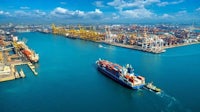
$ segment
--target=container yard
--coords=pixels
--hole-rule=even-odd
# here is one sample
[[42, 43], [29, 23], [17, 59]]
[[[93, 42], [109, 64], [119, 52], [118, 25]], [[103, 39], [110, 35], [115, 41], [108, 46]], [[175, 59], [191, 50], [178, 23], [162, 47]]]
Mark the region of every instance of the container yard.
[[56, 27], [53, 23], [52, 25], [52, 33], [56, 35], [61, 35], [67, 38], [74, 39], [78, 39], [87, 40], [95, 42], [107, 44], [122, 47], [141, 51], [158, 54], [158, 53], [162, 53], [166, 51], [166, 49], [176, 47], [188, 45], [193, 44], [198, 44], [200, 41], [200, 33], [195, 33], [191, 32], [186, 29], [180, 29], [172, 27], [171, 29], [166, 29], [158, 27], [138, 26], [130, 26], [112, 25], [114, 26], [105, 25], [97, 30], [95, 27], [89, 26], [85, 26], [85, 27], [78, 25], [79, 26], [75, 26], [61, 27], [62, 26]]

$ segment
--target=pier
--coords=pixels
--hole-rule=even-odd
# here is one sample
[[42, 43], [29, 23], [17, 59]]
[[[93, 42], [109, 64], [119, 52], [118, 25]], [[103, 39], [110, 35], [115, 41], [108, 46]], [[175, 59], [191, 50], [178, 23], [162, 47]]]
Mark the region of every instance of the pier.
[[19, 78], [20, 78], [18, 71], [15, 71], [14, 74], [16, 79]]
[[9, 68], [7, 65], [7, 68], [11, 69], [9, 70], [10, 72], [0, 77], [0, 82], [2, 82], [12, 80], [21, 78], [25, 78], [26, 76], [22, 69], [19, 71], [16, 70], [18, 69], [14, 68], [19, 65], [28, 65], [28, 66], [35, 76], [39, 75], [38, 74], [35, 69], [35, 67], [32, 63], [28, 62], [11, 62]]
[[28, 65], [29, 69], [30, 68], [34, 75], [38, 75], [38, 74], [35, 69], [35, 66], [30, 62], [21, 62], [12, 64], [13, 66], [22, 65]]
[[20, 65], [28, 65], [28, 66], [35, 76], [39, 75], [38, 74], [35, 69], [35, 67], [32, 63], [28, 62], [14, 62], [10, 63], [10, 66], [6, 68], [10, 68], [10, 73], [6, 74], [8, 75], [2, 76], [1, 75], [0, 82], [12, 80], [20, 78], [25, 78], [26, 76], [22, 69], [20, 71], [16, 71], [18, 70], [14, 67]]
[[29, 67], [34, 74], [34, 75], [38, 75], [38, 74], [35, 69], [35, 66], [31, 63], [29, 62], [27, 63]]

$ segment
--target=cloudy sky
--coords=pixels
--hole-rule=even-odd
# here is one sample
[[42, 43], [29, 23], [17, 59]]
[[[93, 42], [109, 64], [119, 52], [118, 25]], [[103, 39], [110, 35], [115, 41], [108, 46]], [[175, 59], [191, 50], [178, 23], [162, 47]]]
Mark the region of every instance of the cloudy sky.
[[0, 23], [13, 22], [26, 23], [24, 22], [35, 23], [51, 22], [58, 23], [139, 23], [145, 23], [166, 22], [177, 22], [184, 23], [193, 22], [200, 23], [200, 0], [101, 0], [96, 0], [98, 1], [92, 0], [0, 0]]

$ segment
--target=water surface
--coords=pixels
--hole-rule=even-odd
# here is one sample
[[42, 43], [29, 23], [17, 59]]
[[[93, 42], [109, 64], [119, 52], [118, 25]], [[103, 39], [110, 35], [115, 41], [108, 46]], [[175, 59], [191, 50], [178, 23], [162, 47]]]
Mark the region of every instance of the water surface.
[[[168, 49], [166, 53], [156, 55], [128, 49], [106, 45], [99, 47], [99, 44], [87, 41], [79, 40], [75, 40], [49, 34], [35, 33], [21, 33], [17, 35], [21, 38], [26, 38], [29, 47], [39, 53], [40, 59], [37, 65], [38, 76], [34, 76], [33, 74], [27, 66], [22, 66], [23, 69], [26, 75], [26, 79], [20, 79], [12, 81], [0, 83], [0, 102], [1, 112], [42, 112], [46, 111], [51, 112], [83, 112], [103, 112], [107, 111], [118, 112], [146, 112], [144, 111], [153, 112], [198, 112], [200, 109], [199, 105], [200, 97], [200, 74], [199, 70], [200, 66], [200, 45], [194, 45], [183, 47]], [[151, 92], [144, 90], [133, 91], [122, 86], [103, 75], [96, 70], [95, 61], [99, 58], [106, 59], [121, 65], [130, 64], [134, 67], [136, 73], [145, 77], [147, 82], [153, 81], [155, 85], [163, 89], [165, 93], [161, 95], [157, 95]]]

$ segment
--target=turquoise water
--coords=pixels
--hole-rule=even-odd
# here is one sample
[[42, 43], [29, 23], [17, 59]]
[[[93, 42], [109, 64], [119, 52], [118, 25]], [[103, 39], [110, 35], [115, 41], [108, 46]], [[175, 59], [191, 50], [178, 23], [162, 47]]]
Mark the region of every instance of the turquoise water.
[[[22, 33], [17, 35], [22, 38], [27, 38], [27, 44], [40, 55], [40, 60], [37, 65], [38, 76], [34, 76], [33, 74], [27, 66], [22, 66], [23, 69], [26, 75], [26, 79], [20, 79], [12, 81], [0, 83], [0, 104], [1, 112], [82, 112], [137, 112], [198, 112], [200, 109], [199, 105], [200, 99], [200, 74], [199, 70], [200, 66], [200, 45], [194, 45], [183, 47], [168, 49], [166, 53], [156, 55], [128, 49], [105, 45], [100, 48], [98, 43], [88, 42], [90, 41], [75, 40], [49, 34], [33, 33]], [[128, 63], [133, 65], [137, 74], [140, 74], [145, 77], [147, 82], [153, 81], [155, 85], [163, 89], [165, 93], [158, 95], [146, 90], [141, 90], [135, 91], [125, 88], [98, 72], [95, 67], [95, 61], [99, 58], [106, 59], [121, 64], [119, 65], [124, 65]]]

